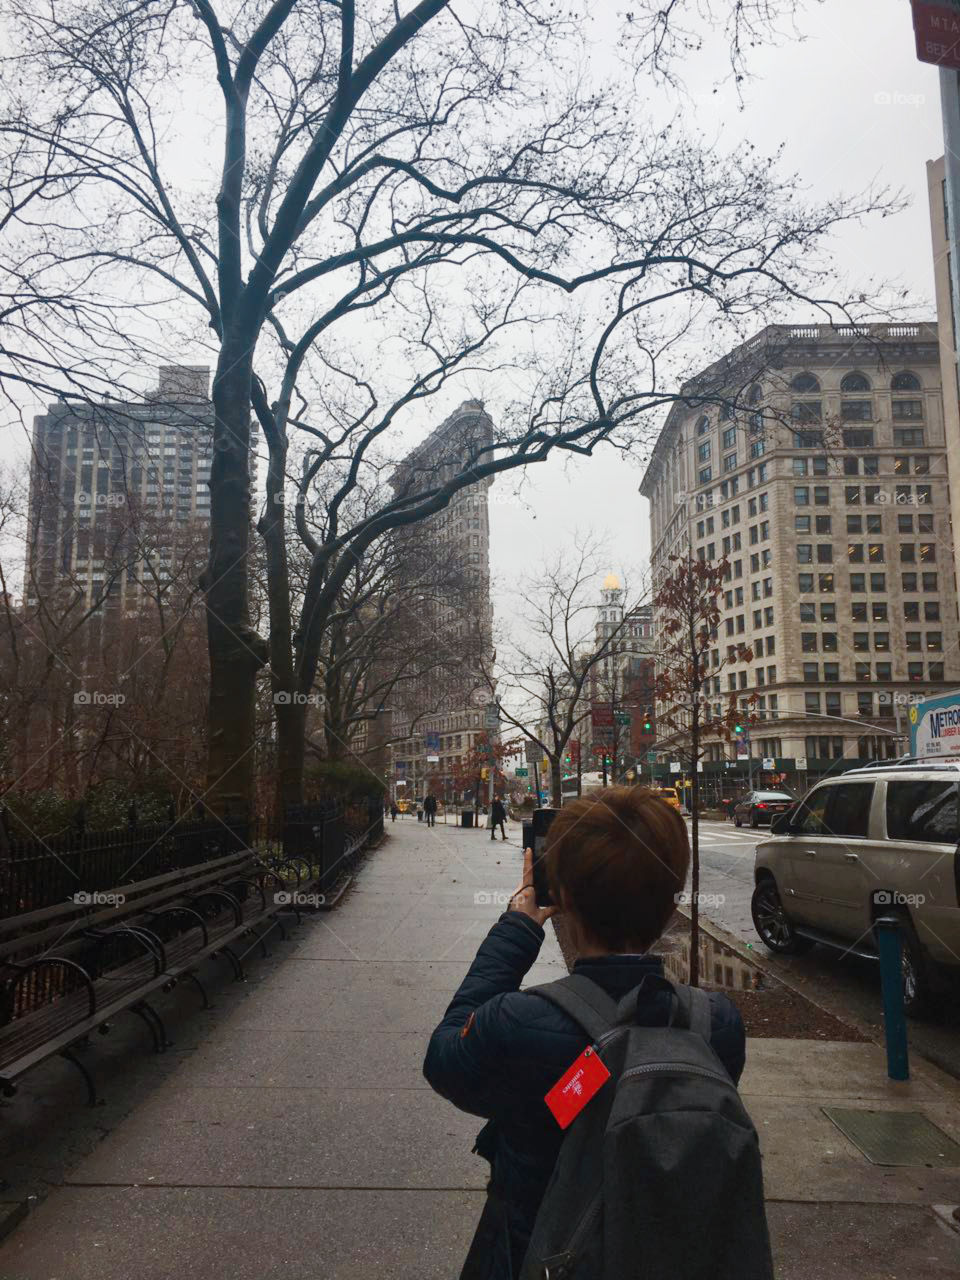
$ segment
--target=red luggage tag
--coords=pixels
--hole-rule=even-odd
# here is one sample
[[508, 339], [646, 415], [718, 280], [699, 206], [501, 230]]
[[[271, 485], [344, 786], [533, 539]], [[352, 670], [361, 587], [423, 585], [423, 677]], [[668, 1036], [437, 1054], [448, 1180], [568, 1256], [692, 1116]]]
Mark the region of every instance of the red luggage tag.
[[610, 1077], [610, 1073], [605, 1066], [594, 1046], [589, 1045], [545, 1096], [545, 1101], [561, 1128], [566, 1129], [574, 1119]]

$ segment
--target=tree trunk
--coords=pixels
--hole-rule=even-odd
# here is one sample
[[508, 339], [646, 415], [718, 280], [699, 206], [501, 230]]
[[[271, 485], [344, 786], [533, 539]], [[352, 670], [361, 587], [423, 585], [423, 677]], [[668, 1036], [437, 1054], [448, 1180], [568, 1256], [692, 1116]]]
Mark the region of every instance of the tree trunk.
[[266, 644], [250, 625], [248, 586], [248, 563], [250, 520], [250, 409], [251, 359], [250, 344], [234, 340], [223, 342], [213, 389], [215, 420], [210, 484], [211, 496], [210, 554], [201, 582], [205, 594], [210, 675], [207, 787], [203, 801], [217, 814], [245, 817], [251, 814], [255, 768], [255, 698], [257, 673], [267, 660]]
[[562, 804], [562, 772], [560, 762], [560, 755], [550, 757], [551, 777], [551, 802], [553, 807], [559, 808]]
[[691, 913], [689, 986], [695, 987], [699, 985], [699, 896], [700, 874], [699, 851], [699, 774], [698, 767], [700, 755], [699, 688], [695, 693], [691, 733], [691, 765], [692, 769], [691, 784]]
[[303, 706], [294, 702], [296, 691], [292, 642], [291, 600], [285, 530], [284, 483], [287, 453], [285, 440], [269, 440], [269, 460], [266, 481], [266, 505], [257, 527], [265, 545], [269, 620], [269, 651], [272, 697], [274, 708], [277, 739], [277, 767], [274, 797], [275, 820], [282, 823], [287, 806], [302, 803], [303, 796], [304, 736], [305, 715]]

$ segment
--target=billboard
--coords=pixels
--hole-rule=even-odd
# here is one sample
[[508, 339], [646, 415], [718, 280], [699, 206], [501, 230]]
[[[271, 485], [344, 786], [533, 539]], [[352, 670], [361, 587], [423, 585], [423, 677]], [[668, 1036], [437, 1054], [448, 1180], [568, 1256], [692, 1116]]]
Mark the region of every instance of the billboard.
[[933, 758], [960, 755], [960, 689], [940, 696], [921, 700], [910, 708], [909, 714], [910, 728], [910, 755], [922, 758]]

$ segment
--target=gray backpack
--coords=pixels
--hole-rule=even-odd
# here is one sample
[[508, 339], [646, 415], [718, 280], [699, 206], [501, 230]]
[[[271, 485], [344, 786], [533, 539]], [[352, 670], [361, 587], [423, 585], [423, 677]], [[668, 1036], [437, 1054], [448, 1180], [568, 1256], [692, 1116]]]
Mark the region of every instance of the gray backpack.
[[675, 1002], [668, 1027], [640, 1027], [634, 1023], [640, 986], [617, 1003], [583, 974], [531, 989], [566, 1011], [592, 1039], [611, 1076], [570, 1125], [534, 1227], [519, 1280], [773, 1280], [773, 1270], [765, 1212], [761, 1163], [757, 1134], [736, 1089], [710, 1045], [711, 1017], [709, 998], [700, 990], [670, 983]]

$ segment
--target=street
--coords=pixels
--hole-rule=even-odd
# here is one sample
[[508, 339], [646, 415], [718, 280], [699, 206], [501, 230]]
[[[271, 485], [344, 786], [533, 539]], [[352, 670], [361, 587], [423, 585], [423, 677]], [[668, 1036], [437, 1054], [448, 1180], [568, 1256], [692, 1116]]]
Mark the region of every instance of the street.
[[[753, 888], [754, 851], [758, 843], [770, 837], [767, 830], [736, 829], [730, 822], [704, 820], [700, 822], [701, 913], [710, 921], [757, 951], [776, 974], [835, 1015], [858, 1023], [873, 1036], [882, 1038], [882, 1017], [878, 967], [869, 961], [821, 945], [801, 956], [775, 956], [766, 949], [757, 936], [751, 919], [750, 900]], [[936, 1019], [908, 1022], [910, 1044], [945, 1070], [960, 1077], [960, 1000], [949, 990]]]

